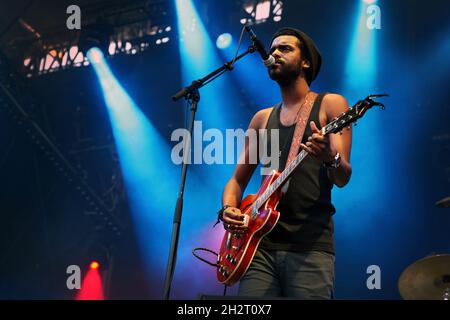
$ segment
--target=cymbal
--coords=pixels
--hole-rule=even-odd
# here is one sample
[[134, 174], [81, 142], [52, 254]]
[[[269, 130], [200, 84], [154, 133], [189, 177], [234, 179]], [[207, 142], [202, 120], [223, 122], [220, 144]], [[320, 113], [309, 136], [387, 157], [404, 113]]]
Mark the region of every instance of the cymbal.
[[439, 208], [450, 208], [450, 197], [445, 197], [447, 198], [444, 198], [436, 202], [436, 206]]
[[444, 300], [444, 295], [445, 291], [450, 299], [450, 254], [439, 254], [420, 259], [412, 264], [404, 270], [399, 279], [398, 287], [402, 297], [407, 300]]

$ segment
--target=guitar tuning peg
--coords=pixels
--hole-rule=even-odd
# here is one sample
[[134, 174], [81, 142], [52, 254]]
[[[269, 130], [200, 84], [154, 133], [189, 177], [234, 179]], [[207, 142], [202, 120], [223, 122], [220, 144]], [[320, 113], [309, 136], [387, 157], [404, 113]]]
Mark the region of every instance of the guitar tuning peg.
[[355, 120], [354, 125], [355, 126], [357, 126], [357, 122]]
[[338, 134], [342, 135], [343, 134], [342, 130], [338, 132], [340, 133]]

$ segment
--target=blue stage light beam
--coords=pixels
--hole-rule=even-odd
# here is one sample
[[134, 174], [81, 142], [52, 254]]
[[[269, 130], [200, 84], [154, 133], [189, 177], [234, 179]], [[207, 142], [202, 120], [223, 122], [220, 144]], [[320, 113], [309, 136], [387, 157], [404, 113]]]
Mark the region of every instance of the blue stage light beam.
[[[189, 167], [189, 172], [186, 183], [185, 199], [182, 226], [188, 224], [189, 228], [181, 228], [179, 258], [177, 262], [177, 270], [184, 270], [183, 274], [175, 273], [173, 291], [173, 298], [195, 298], [195, 292], [210, 292], [217, 289], [216, 285], [212, 283], [205, 284], [202, 273], [197, 272], [203, 263], [192, 259], [191, 251], [193, 246], [206, 247], [217, 250], [221, 243], [204, 243], [204, 239], [197, 236], [208, 227], [212, 233], [221, 231], [218, 225], [214, 231], [211, 226], [215, 221], [214, 214], [221, 205], [221, 197], [224, 185], [231, 176], [234, 166], [217, 164], [206, 165], [203, 161], [203, 165], [194, 164]], [[175, 0], [178, 26], [182, 85], [186, 86], [194, 80], [201, 78], [223, 65], [224, 61], [219, 56], [217, 47], [211, 39], [191, 0]], [[210, 129], [222, 132], [222, 137], [226, 137], [225, 129], [247, 128], [252, 114], [245, 106], [245, 102], [228, 71], [209, 84], [200, 89], [201, 97], [196, 117], [196, 121], [201, 121], [202, 131], [194, 132], [193, 141], [202, 141], [201, 134]], [[194, 143], [192, 155], [198, 153], [202, 156], [202, 150], [210, 143], [203, 140], [203, 144]], [[224, 145], [224, 156], [228, 151], [228, 145]], [[182, 275], [187, 273], [191, 275], [188, 280]], [[186, 287], [190, 288], [189, 293], [186, 292]], [[209, 269], [212, 274], [216, 271]]]
[[[335, 236], [338, 251], [344, 248], [352, 253], [351, 258], [363, 265], [367, 262], [365, 257], [372, 258], [371, 253], [375, 256], [368, 248], [373, 248], [374, 244], [366, 236], [373, 231], [374, 221], [387, 220], [387, 209], [386, 193], [392, 184], [386, 173], [388, 168], [384, 156], [387, 140], [383, 135], [383, 122], [391, 110], [390, 98], [379, 99], [387, 104], [386, 111], [382, 112], [376, 107], [368, 111], [358, 125], [353, 127], [353, 136], [351, 157], [352, 171], [352, 176], [349, 184], [342, 189], [334, 188], [333, 193], [333, 202], [337, 210], [335, 218], [335, 230], [339, 230]], [[376, 4], [371, 1], [359, 0], [355, 5], [355, 22], [348, 28], [351, 32], [347, 56], [344, 67], [344, 75], [341, 85], [341, 91], [351, 106], [357, 101], [373, 93], [387, 93], [379, 92], [378, 85], [377, 58], [379, 29], [371, 29], [368, 25], [369, 16], [368, 9]], [[336, 287], [345, 292], [345, 281], [336, 281]], [[363, 250], [357, 244], [362, 241], [367, 244]], [[338, 264], [337, 272], [347, 273]], [[383, 243], [384, 239], [377, 239], [377, 245]], [[351, 270], [352, 275], [357, 271]]]
[[[179, 39], [179, 45], [181, 64], [181, 69], [183, 85], [187, 85], [192, 81], [205, 76], [223, 65], [223, 61], [218, 54], [218, 50], [212, 41], [192, 1], [188, 0], [175, 0], [176, 5]], [[251, 114], [245, 106], [245, 102], [228, 71], [226, 73], [200, 89], [201, 97], [197, 114], [196, 120], [201, 121], [203, 132], [209, 129], [220, 130], [225, 138], [225, 129], [243, 128], [245, 130], [251, 118]], [[230, 178], [233, 168], [229, 166], [211, 165], [213, 166], [198, 166], [198, 174], [208, 177], [215, 176], [215, 181], [211, 181], [217, 192], [221, 192], [223, 182]], [[193, 155], [197, 154], [198, 148], [202, 148], [202, 145], [196, 144], [193, 150]], [[194, 132], [194, 139], [198, 139], [198, 133]]]
[[179, 170], [173, 165], [170, 157], [171, 152], [167, 144], [118, 81], [110, 69], [101, 51], [97, 48], [92, 48], [87, 54], [99, 81], [111, 123], [131, 210], [133, 215], [134, 225], [141, 246], [141, 250], [149, 272], [155, 273], [160, 272], [162, 277], [167, 260], [170, 238], [170, 231], [172, 214], [178, 188]]
[[345, 69], [346, 77], [346, 89], [350, 95], [348, 98], [358, 99], [361, 90], [372, 90], [376, 84], [377, 74], [377, 29], [372, 29], [369, 25], [370, 14], [374, 14], [370, 9], [372, 4], [365, 1], [359, 1], [355, 30], [350, 47]]
[[[390, 116], [385, 112], [381, 112], [377, 107], [367, 112], [364, 118], [360, 120], [361, 125], [353, 128], [353, 136], [351, 160], [353, 171], [352, 179], [346, 189], [336, 189], [333, 195], [336, 205], [345, 216], [351, 215], [355, 206], [355, 200], [367, 203], [384, 192], [384, 186], [382, 185], [386, 172], [383, 159], [383, 151], [382, 122], [385, 116]], [[345, 75], [342, 85], [342, 93], [347, 99], [350, 105], [372, 93], [386, 93], [378, 91], [377, 54], [377, 44], [378, 29], [371, 27], [371, 17], [374, 13], [374, 4], [360, 0], [357, 4], [353, 33], [349, 47], [348, 57], [345, 66]], [[384, 210], [379, 202], [371, 206], [369, 212], [363, 216], [359, 216], [355, 219], [353, 224], [347, 224], [341, 227], [345, 232], [356, 229], [366, 233], [371, 218]], [[389, 106], [389, 99], [380, 99]], [[338, 218], [337, 224], [341, 223]], [[360, 225], [355, 228], [355, 224]]]
[[[203, 77], [223, 65], [223, 61], [219, 57], [216, 47], [211, 40], [201, 19], [197, 12], [192, 0], [175, 0], [176, 6], [179, 37], [179, 45], [183, 86], [194, 80]], [[229, 75], [225, 74], [215, 80], [201, 89], [201, 99], [198, 111], [198, 120], [202, 120], [205, 127], [223, 129], [227, 127], [232, 128], [237, 127], [242, 118], [242, 113], [239, 109], [239, 105], [241, 98]]]

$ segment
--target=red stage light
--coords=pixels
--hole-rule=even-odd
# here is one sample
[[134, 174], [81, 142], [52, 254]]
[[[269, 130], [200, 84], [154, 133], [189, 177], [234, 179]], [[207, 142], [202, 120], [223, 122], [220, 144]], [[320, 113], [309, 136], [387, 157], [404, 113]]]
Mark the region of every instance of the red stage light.
[[98, 268], [99, 266], [98, 262], [95, 261], [91, 263], [90, 269], [87, 272], [86, 276], [85, 276], [81, 285], [81, 289], [78, 292], [75, 298], [77, 300], [104, 300], [105, 298], [102, 277], [100, 273]]

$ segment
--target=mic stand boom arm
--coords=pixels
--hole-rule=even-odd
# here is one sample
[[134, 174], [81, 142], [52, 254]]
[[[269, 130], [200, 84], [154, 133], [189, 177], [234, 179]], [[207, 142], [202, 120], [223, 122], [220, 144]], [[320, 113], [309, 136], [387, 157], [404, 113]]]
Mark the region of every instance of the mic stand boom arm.
[[176, 101], [182, 98], [189, 99], [189, 94], [190, 94], [204, 86], [206, 83], [215, 79], [214, 77], [219, 76], [223, 73], [227, 71], [233, 71], [234, 63], [239, 60], [246, 55], [250, 53], [255, 53], [256, 49], [252, 44], [245, 52], [235, 58], [235, 59], [225, 63], [224, 65], [212, 72], [206, 76], [200, 79], [193, 81], [192, 84], [182, 89], [174, 95], [173, 95], [171, 100]]

